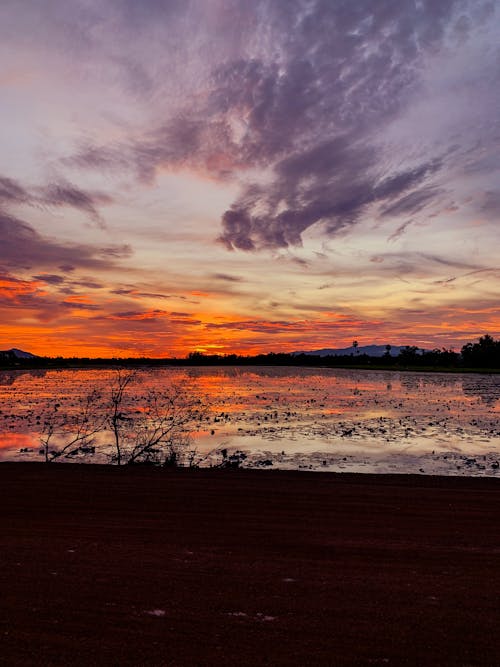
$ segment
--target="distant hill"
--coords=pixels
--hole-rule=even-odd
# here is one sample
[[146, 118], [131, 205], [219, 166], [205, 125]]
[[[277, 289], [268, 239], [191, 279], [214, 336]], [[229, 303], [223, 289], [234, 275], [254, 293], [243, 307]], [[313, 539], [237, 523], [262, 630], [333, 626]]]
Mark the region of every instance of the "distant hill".
[[16, 348], [10, 348], [12, 349], [0, 351], [0, 355], [10, 358], [14, 357], [18, 359], [34, 359], [37, 355], [32, 354]]
[[[360, 346], [356, 348], [352, 346], [345, 348], [330, 348], [308, 351], [301, 351], [292, 353], [295, 355], [303, 354], [307, 355], [324, 356], [359, 356], [365, 354], [372, 357], [382, 357], [386, 352], [386, 345], [369, 345], [367, 346]], [[395, 357], [399, 355], [400, 351], [407, 346], [403, 346], [391, 345], [390, 355]]]

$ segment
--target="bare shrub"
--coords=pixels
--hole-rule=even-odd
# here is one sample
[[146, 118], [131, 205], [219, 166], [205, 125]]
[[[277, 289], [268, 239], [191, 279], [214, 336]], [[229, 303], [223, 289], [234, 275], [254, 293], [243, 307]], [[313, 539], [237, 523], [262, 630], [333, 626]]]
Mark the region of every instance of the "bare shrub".
[[45, 461], [49, 463], [62, 457], [69, 458], [79, 455], [87, 455], [95, 453], [95, 436], [105, 428], [105, 418], [100, 412], [100, 406], [102, 402], [102, 396], [98, 390], [94, 390], [80, 399], [75, 410], [69, 412], [62, 407], [61, 401], [55, 399], [51, 408], [44, 416], [40, 438], [41, 445], [40, 454], [44, 456]]
[[[183, 383], [172, 383], [161, 389], [153, 388], [139, 391], [142, 384], [140, 372], [123, 369], [116, 369], [108, 386], [101, 391], [93, 390], [69, 408], [64, 407], [63, 399], [54, 398], [52, 405], [44, 416], [40, 438], [41, 446], [40, 453], [48, 463], [61, 458], [70, 458], [95, 454], [98, 449], [115, 464], [152, 464], [166, 466], [181, 466], [197, 467], [202, 459], [192, 444], [192, 434], [206, 418], [207, 406]], [[104, 431], [112, 432], [112, 442], [107, 442], [101, 437], [98, 444], [96, 436]]]
[[114, 452], [111, 460], [119, 465], [145, 463], [167, 466], [194, 465], [196, 458], [196, 450], [189, 449], [192, 433], [205, 416], [207, 407], [181, 383], [173, 383], [163, 390], [149, 389], [141, 394], [134, 393], [131, 388], [140, 381], [137, 372], [118, 370], [110, 389], [106, 420], [107, 426], [113, 435]]

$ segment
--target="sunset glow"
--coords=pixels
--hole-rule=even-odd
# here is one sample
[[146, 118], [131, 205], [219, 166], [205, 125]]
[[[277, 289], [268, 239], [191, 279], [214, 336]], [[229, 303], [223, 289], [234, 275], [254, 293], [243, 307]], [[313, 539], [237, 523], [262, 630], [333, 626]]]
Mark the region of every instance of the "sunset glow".
[[7, 2], [0, 5], [0, 120], [0, 350], [13, 347], [49, 356], [183, 356], [191, 352], [248, 354], [350, 346], [350, 342], [459, 348], [484, 334], [500, 336], [500, 172], [500, 2], [482, 0], [434, 2], [263, 0], [142, 0], [63, 0]]

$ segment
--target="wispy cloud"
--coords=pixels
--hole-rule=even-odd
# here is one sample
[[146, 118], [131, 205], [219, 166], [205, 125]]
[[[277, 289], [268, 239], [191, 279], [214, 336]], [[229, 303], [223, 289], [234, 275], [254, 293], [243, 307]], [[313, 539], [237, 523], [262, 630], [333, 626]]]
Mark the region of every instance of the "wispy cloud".
[[2, 264], [7, 267], [15, 267], [24, 269], [59, 266], [63, 263], [70, 267], [79, 267], [99, 269], [111, 269], [116, 260], [128, 258], [132, 253], [131, 247], [125, 244], [101, 247], [90, 244], [59, 242], [43, 236], [27, 223], [0, 211], [0, 237], [2, 241]]
[[104, 222], [98, 210], [98, 206], [113, 203], [113, 198], [109, 195], [98, 191], [92, 192], [83, 190], [68, 182], [62, 181], [44, 186], [39, 186], [28, 188], [22, 185], [16, 180], [6, 177], [0, 177], [0, 205], [7, 206], [26, 204], [32, 206], [69, 207], [82, 211], [101, 226], [104, 226]]

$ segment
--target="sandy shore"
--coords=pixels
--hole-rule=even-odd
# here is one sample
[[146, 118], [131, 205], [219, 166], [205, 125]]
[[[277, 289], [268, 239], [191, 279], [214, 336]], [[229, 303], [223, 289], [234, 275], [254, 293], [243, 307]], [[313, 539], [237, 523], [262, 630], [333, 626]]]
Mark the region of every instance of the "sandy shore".
[[11, 665], [416, 665], [500, 665], [500, 480], [484, 478], [362, 475], [276, 471], [234, 470], [163, 471], [159, 469], [5, 463], [0, 465], [1, 518], [0, 523], [0, 639], [0, 664]]

